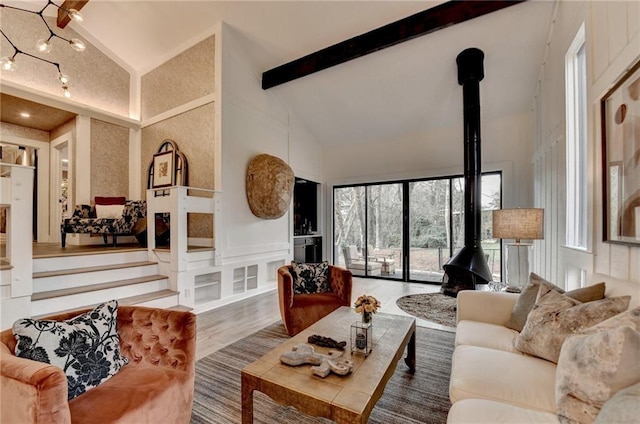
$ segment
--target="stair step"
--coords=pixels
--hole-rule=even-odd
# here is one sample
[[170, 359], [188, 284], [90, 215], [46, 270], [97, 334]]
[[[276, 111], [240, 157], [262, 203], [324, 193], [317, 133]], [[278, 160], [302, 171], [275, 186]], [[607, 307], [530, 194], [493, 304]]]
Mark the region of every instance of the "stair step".
[[95, 266], [80, 268], [65, 269], [61, 270], [38, 272], [33, 273], [33, 279], [77, 274], [103, 271], [120, 269], [144, 266], [157, 265], [157, 262], [145, 261], [141, 261], [139, 262], [134, 262], [118, 264]]
[[123, 265], [132, 262], [149, 261], [148, 251], [119, 251], [99, 253], [95, 253], [91, 255], [73, 255], [50, 257], [44, 257], [34, 258], [33, 263], [33, 273], [45, 272], [62, 271], [71, 268], [80, 268], [88, 265], [95, 266], [108, 266], [116, 264]]
[[152, 275], [150, 276], [114, 281], [105, 283], [95, 284], [78, 287], [41, 292], [32, 294], [32, 301], [37, 301], [55, 298], [59, 297], [68, 296], [91, 292], [101, 290], [105, 290], [120, 287], [144, 283], [152, 281], [167, 279], [167, 276], [159, 275]]
[[[178, 295], [179, 292], [167, 289], [140, 295], [117, 299], [119, 306], [132, 306], [155, 300]], [[97, 304], [88, 305], [81, 307], [55, 312], [54, 314], [70, 312], [78, 310], [94, 308], [101, 303], [95, 303]], [[166, 309], [182, 311], [190, 311], [192, 308], [180, 305], [176, 305]], [[44, 315], [36, 316], [32, 318], [39, 319], [45, 318], [53, 314], [48, 314]]]

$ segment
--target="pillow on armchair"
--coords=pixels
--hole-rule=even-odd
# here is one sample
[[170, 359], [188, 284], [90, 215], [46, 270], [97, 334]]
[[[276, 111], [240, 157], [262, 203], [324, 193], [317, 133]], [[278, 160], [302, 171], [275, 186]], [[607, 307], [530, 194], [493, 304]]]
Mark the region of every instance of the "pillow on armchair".
[[303, 294], [324, 293], [331, 292], [331, 288], [328, 277], [329, 275], [329, 266], [327, 260], [319, 263], [301, 263], [292, 261], [292, 266], [293, 286], [294, 294]]
[[20, 319], [13, 324], [13, 332], [17, 342], [15, 352], [16, 356], [57, 366], [66, 373], [68, 384], [68, 400], [72, 399], [109, 379], [128, 363], [128, 359], [120, 354], [119, 336], [117, 330], [117, 300], [112, 300], [67, 321], [59, 321], [27, 319]]

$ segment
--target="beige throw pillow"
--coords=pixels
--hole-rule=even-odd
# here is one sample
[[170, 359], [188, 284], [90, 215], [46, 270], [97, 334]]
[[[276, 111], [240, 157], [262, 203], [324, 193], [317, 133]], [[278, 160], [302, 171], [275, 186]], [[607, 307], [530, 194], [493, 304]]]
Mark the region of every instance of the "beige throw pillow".
[[[640, 308], [634, 309], [617, 315], [576, 335], [569, 336], [562, 347], [556, 374], [556, 399], [559, 419], [564, 423], [593, 423], [600, 411], [608, 400], [619, 391], [640, 381]], [[608, 422], [622, 422], [617, 420]]]
[[[566, 293], [560, 288], [534, 273], [531, 272], [528, 285], [522, 291], [515, 304], [510, 318], [504, 326], [520, 332], [523, 329], [529, 314], [536, 302], [541, 284], [546, 286], [544, 287], [552, 288], [561, 293]], [[588, 302], [603, 299], [605, 290], [605, 284], [604, 282], [567, 292], [566, 295], [582, 302]]]
[[608, 424], [612, 423], [623, 424], [636, 424], [640, 415], [640, 382], [618, 392], [603, 405], [595, 420], [595, 424]]
[[630, 301], [630, 296], [607, 298], [592, 302], [582, 303], [556, 291], [552, 290], [542, 296], [531, 311], [522, 332], [518, 335], [515, 341], [515, 347], [522, 352], [536, 356], [557, 363], [561, 348], [566, 337], [603, 321], [627, 309]]

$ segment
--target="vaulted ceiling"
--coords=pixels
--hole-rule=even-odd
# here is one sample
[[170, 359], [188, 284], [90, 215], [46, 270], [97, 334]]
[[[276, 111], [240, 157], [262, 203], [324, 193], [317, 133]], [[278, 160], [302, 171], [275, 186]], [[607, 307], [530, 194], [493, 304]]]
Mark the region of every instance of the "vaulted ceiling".
[[[467, 47], [478, 47], [485, 52], [485, 80], [480, 84], [484, 121], [531, 111], [555, 2], [534, 0], [525, 2], [439, 31], [271, 89], [287, 102], [321, 144], [331, 146], [346, 143], [392, 140], [440, 128], [461, 125], [462, 107], [461, 90], [457, 83], [455, 57]], [[171, 1], [92, 0], [83, 8], [84, 22], [72, 26], [109, 50], [134, 71], [144, 73], [165, 59], [166, 54], [188, 46], [210, 31], [214, 22], [223, 21], [239, 33], [247, 50], [254, 58], [257, 72], [262, 72], [320, 49], [442, 3], [425, 1]]]

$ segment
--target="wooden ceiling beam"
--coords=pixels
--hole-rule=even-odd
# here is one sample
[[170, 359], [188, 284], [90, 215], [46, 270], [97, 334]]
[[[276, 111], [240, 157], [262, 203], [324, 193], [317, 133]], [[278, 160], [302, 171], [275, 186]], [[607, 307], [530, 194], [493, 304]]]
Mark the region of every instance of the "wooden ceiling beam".
[[262, 86], [265, 90], [297, 79], [363, 56], [462, 22], [520, 3], [526, 0], [512, 0], [510, 1], [450, 1], [386, 25], [333, 45], [267, 71], [262, 74]]
[[57, 19], [57, 26], [62, 29], [66, 27], [70, 23], [71, 19], [66, 11], [66, 10], [73, 9], [80, 11], [86, 4], [90, 0], [65, 0], [58, 10]]

